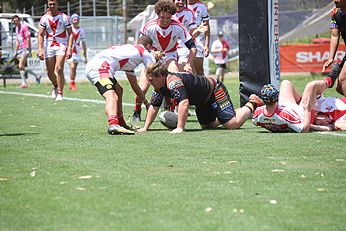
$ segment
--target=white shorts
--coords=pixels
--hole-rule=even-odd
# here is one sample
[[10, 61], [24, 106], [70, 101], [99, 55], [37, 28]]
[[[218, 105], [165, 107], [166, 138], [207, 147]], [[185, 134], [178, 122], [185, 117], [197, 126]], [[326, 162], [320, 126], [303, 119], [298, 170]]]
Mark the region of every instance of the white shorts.
[[166, 63], [170, 60], [173, 60], [178, 61], [178, 55], [177, 51], [174, 51], [170, 52], [163, 54], [165, 55], [164, 58], [163, 58]]
[[198, 36], [195, 40], [196, 49], [197, 49], [196, 57], [200, 57], [200, 58], [202, 57], [203, 59], [204, 55], [204, 47], [205, 41], [204, 36]]
[[22, 58], [27, 56], [28, 54], [27, 49], [25, 48], [20, 48], [22, 49], [18, 49], [17, 53], [17, 57], [18, 57]]
[[190, 53], [190, 50], [186, 47], [182, 47], [177, 49], [178, 57], [178, 63], [180, 64], [187, 63]]
[[73, 62], [78, 63], [79, 62], [83, 62], [83, 60], [79, 54], [77, 54], [73, 53], [70, 59], [67, 60], [67, 62]]
[[56, 56], [65, 56], [66, 52], [66, 46], [62, 44], [59, 45], [61, 46], [58, 46], [46, 47], [45, 52], [45, 58], [55, 57]]
[[114, 74], [115, 74], [114, 70], [111, 69], [109, 65], [99, 65], [100, 68], [96, 68], [95, 65], [95, 63], [90, 62], [87, 64], [86, 71], [86, 75], [89, 81], [94, 85], [102, 79], [107, 78], [113, 78]]

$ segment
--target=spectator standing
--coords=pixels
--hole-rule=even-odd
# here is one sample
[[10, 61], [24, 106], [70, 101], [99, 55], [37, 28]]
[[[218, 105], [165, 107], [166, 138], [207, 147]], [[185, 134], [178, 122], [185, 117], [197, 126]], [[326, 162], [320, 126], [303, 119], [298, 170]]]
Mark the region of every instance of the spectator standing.
[[20, 88], [27, 88], [28, 86], [27, 82], [26, 81], [26, 73], [29, 73], [35, 76], [36, 80], [36, 81], [39, 85], [41, 77], [41, 76], [34, 73], [33, 71], [26, 69], [27, 61], [28, 56], [31, 56], [31, 50], [32, 52], [31, 43], [31, 37], [30, 32], [27, 25], [23, 22], [23, 23], [20, 22], [20, 18], [18, 15], [14, 15], [11, 19], [16, 28], [16, 45], [14, 53], [15, 58], [19, 57], [19, 70], [21, 78], [21, 83]]
[[218, 34], [218, 39], [213, 42], [211, 48], [211, 52], [214, 58], [214, 61], [217, 66], [216, 72], [217, 80], [220, 80], [222, 83], [224, 80], [225, 70], [227, 67], [228, 52], [230, 49], [229, 45], [227, 41], [223, 39], [223, 33], [221, 30]]

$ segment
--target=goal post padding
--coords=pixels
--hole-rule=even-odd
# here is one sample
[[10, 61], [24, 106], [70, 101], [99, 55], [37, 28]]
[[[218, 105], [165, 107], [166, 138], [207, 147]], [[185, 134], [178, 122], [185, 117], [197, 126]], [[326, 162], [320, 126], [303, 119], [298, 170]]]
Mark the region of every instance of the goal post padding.
[[271, 83], [278, 87], [280, 79], [279, 50], [278, 5], [278, 0], [259, 0], [255, 1], [251, 0], [240, 0], [238, 4], [239, 30], [239, 58], [240, 100], [240, 105], [242, 106], [248, 101], [248, 97], [254, 93], [259, 95], [261, 89], [264, 84]]

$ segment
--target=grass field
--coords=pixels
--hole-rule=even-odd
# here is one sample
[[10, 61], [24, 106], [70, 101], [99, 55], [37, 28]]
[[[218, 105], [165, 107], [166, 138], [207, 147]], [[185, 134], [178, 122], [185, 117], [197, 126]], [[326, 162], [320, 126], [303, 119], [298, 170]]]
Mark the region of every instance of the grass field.
[[[49, 95], [50, 86], [43, 84], [23, 90], [12, 84], [0, 90], [0, 230], [180, 230], [250, 230], [346, 230], [346, 132], [297, 134], [292, 133], [274, 134], [253, 126], [250, 120], [240, 130], [230, 131], [222, 129], [202, 131], [195, 117], [189, 117], [186, 133], [172, 135], [158, 122], [153, 123], [152, 131], [132, 136], [110, 136], [106, 134], [107, 124], [102, 103], [74, 101], [56, 102], [49, 98], [7, 94], [3, 92], [17, 92]], [[89, 83], [82, 83], [76, 92], [65, 91], [65, 97], [103, 100]], [[234, 78], [225, 81], [235, 105], [239, 105], [238, 80]], [[301, 91], [311, 77], [294, 76], [290, 78]], [[121, 82], [125, 89], [124, 103], [133, 104], [133, 94], [127, 82]], [[131, 115], [132, 106], [124, 106], [125, 116]], [[332, 89], [327, 91], [328, 96], [337, 95]]]

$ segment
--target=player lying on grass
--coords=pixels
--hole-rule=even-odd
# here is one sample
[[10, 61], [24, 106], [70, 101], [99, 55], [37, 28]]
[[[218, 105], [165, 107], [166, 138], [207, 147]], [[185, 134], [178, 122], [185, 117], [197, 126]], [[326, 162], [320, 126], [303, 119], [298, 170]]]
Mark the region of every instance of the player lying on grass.
[[152, 49], [152, 40], [147, 36], [143, 36], [138, 39], [137, 45], [132, 45], [128, 44], [124, 45], [116, 45], [97, 54], [87, 65], [86, 69], [87, 77], [91, 83], [95, 85], [99, 92], [106, 99], [105, 110], [108, 119], [108, 125], [109, 123], [108, 133], [112, 135], [119, 134], [134, 134], [130, 127], [125, 123], [122, 108], [122, 101], [123, 89], [114, 77], [115, 71], [125, 71], [128, 80], [133, 90], [145, 105], [150, 106], [142, 91], [138, 85], [134, 70], [139, 64], [143, 63], [146, 67], [151, 63], [155, 62], [155, 59], [153, 55], [148, 52]]
[[[345, 105], [346, 99], [328, 98], [323, 98], [322, 93], [329, 86], [328, 82], [321, 80], [312, 81], [307, 84], [304, 90], [303, 97], [298, 93], [290, 81], [285, 80], [281, 82], [280, 93], [270, 84], [264, 86], [261, 91], [261, 97], [265, 104], [264, 106], [257, 108], [253, 114], [253, 123], [258, 126], [265, 128], [270, 131], [277, 132], [293, 131], [294, 132], [307, 132], [311, 130], [324, 131], [328, 131], [334, 129], [345, 129], [344, 120], [345, 120], [346, 104]], [[327, 114], [330, 120], [325, 119]], [[324, 112], [323, 116], [318, 112]]]
[[262, 101], [259, 97], [253, 95], [250, 100], [244, 107], [240, 108], [235, 111], [230, 97], [226, 88], [223, 83], [210, 77], [201, 76], [188, 73], [170, 73], [163, 65], [158, 62], [149, 65], [146, 71], [146, 76], [149, 82], [154, 88], [144, 127], [137, 131], [143, 132], [148, 130], [155, 118], [158, 112], [163, 99], [165, 96], [175, 100], [178, 105], [178, 120], [177, 127], [170, 133], [180, 133], [184, 130], [188, 115], [188, 109], [190, 105], [195, 105], [197, 117], [202, 129], [215, 128], [221, 124], [228, 129], [235, 129], [240, 128], [251, 114]]

